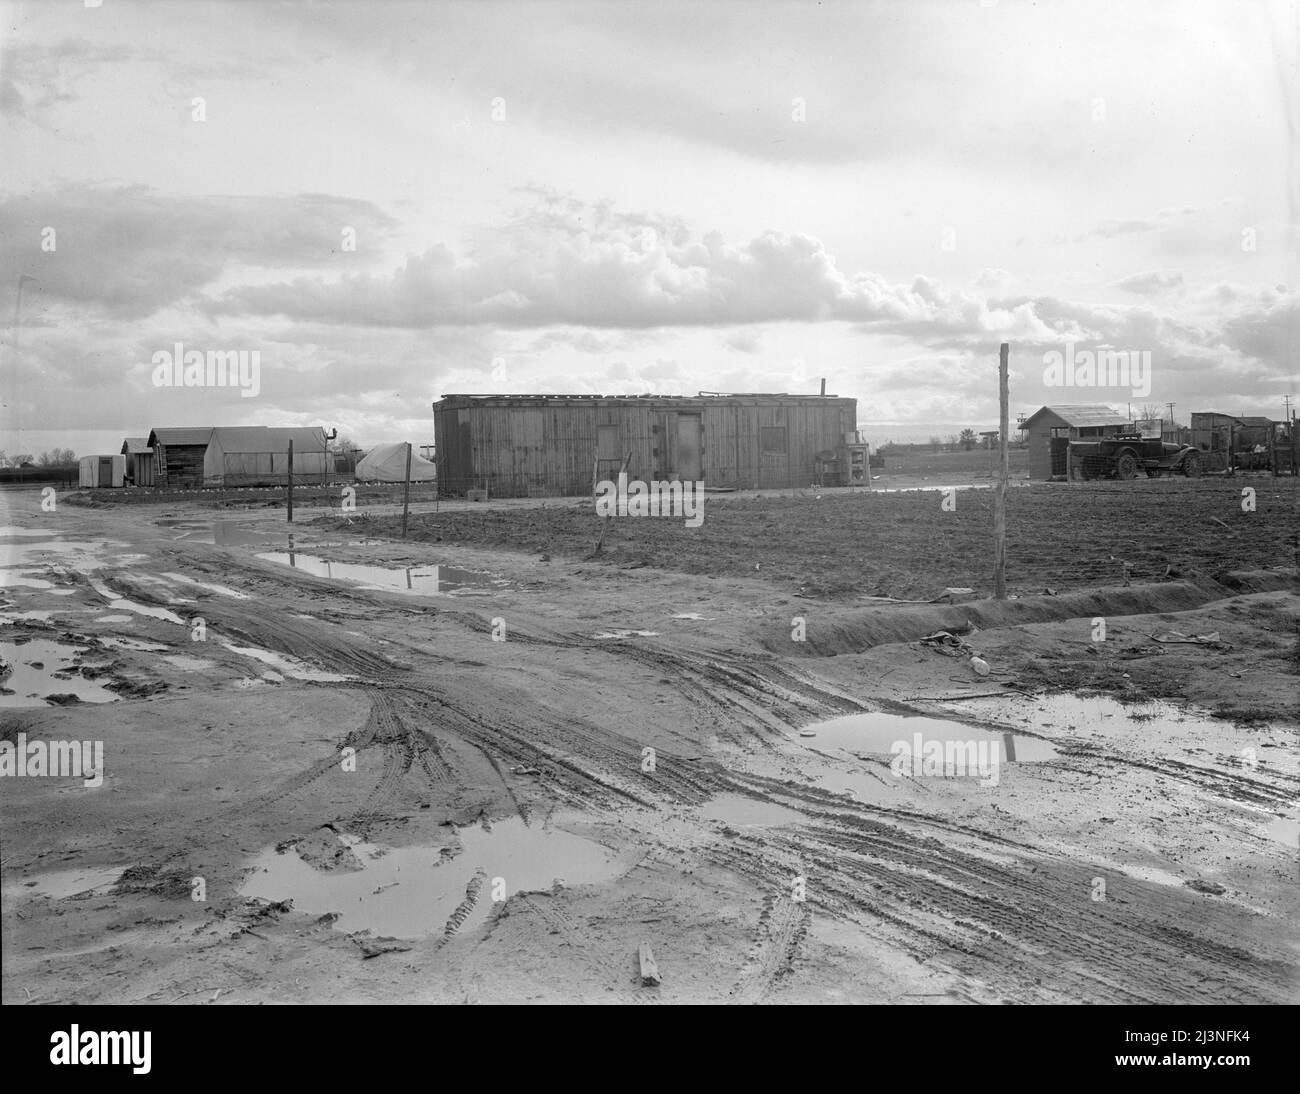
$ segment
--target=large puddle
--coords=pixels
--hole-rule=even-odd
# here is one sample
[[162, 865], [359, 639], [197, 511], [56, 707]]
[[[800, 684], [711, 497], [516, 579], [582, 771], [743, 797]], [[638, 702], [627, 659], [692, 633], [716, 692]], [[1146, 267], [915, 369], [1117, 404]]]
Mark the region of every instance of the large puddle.
[[943, 744], [995, 742], [1001, 746], [1000, 758], [1012, 762], [1040, 762], [1057, 758], [1059, 754], [1050, 744], [1037, 738], [988, 730], [954, 721], [918, 716], [909, 716], [880, 712], [868, 712], [833, 719], [807, 727], [799, 732], [801, 741], [820, 750], [839, 749], [854, 754], [891, 754], [901, 742], [914, 749], [918, 733], [923, 746], [933, 741]]
[[318, 577], [355, 583], [364, 589], [389, 590], [425, 595], [461, 595], [486, 594], [509, 586], [510, 582], [493, 574], [437, 564], [399, 568], [390, 568], [374, 565], [334, 562], [299, 552], [268, 552], [256, 554], [256, 558], [289, 566]]
[[0, 679], [0, 707], [42, 707], [62, 704], [47, 701], [48, 696], [75, 696], [77, 700], [87, 703], [104, 703], [116, 701], [119, 697], [98, 684], [79, 675], [80, 657], [88, 650], [43, 639], [33, 639], [21, 644], [0, 642], [0, 657], [6, 665], [12, 666], [12, 674]]
[[173, 523], [178, 527], [189, 529], [178, 537], [178, 541], [194, 542], [218, 546], [265, 546], [278, 540], [283, 541], [283, 534], [270, 531], [261, 531], [240, 522], [228, 520], [205, 522], [182, 521], [170, 522], [165, 520], [156, 522], [161, 525]]
[[1300, 849], [1300, 819], [1281, 817], [1274, 820], [1265, 826], [1264, 832], [1267, 838], [1286, 845]]
[[343, 835], [339, 837], [360, 863], [361, 869], [318, 870], [303, 859], [294, 848], [282, 853], [267, 848], [252, 861], [254, 871], [241, 889], [241, 895], [279, 901], [292, 898], [296, 909], [313, 914], [339, 913], [334, 926], [348, 932], [368, 929], [377, 935], [411, 938], [442, 932], [457, 909], [467, 902], [467, 888], [477, 874], [482, 877], [477, 900], [460, 921], [462, 932], [488, 920], [495, 896], [507, 899], [520, 891], [548, 890], [557, 882], [570, 886], [610, 880], [623, 872], [627, 865], [602, 845], [554, 828], [528, 828], [518, 817], [495, 823], [490, 832], [476, 826], [457, 831], [458, 844], [443, 850], [429, 847], [385, 848]]

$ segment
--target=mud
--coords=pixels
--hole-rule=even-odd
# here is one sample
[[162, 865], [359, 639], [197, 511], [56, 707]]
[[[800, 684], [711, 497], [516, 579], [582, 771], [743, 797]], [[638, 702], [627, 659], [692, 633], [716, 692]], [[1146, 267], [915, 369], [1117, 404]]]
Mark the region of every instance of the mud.
[[[240, 514], [240, 534], [203, 543], [211, 516], [178, 504], [40, 511], [29, 494], [4, 494], [12, 549], [26, 582], [0, 588], [0, 639], [20, 655], [37, 640], [72, 646], [120, 701], [4, 710], [0, 737], [104, 741], [105, 780], [92, 791], [73, 778], [2, 779], [5, 1002], [202, 1002], [400, 1002], [1297, 1002], [1300, 931], [1295, 881], [1300, 584], [1285, 551], [1234, 534], [1214, 572], [1154, 573], [1154, 531], [1142, 531], [1149, 573], [1110, 582], [1038, 547], [1017, 601], [980, 600], [983, 571], [953, 554], [940, 575], [919, 555], [910, 584], [867, 580], [868, 594], [977, 589], [968, 602], [901, 605], [810, 593], [813, 550], [781, 563], [775, 578], [736, 546], [656, 568], [619, 549], [594, 558], [523, 547], [548, 525], [524, 506], [454, 514], [416, 513], [423, 539], [384, 541], [382, 519], [294, 527], [294, 554], [400, 575], [397, 584], [323, 577], [258, 556], [287, 536], [283, 512]], [[894, 776], [886, 737], [918, 719], [1018, 750], [994, 787], [966, 778]], [[490, 577], [489, 598], [417, 595], [402, 585], [438, 565]], [[1092, 544], [1089, 520], [1120, 493], [1043, 494], [1049, 517]], [[794, 542], [810, 501], [788, 498], [768, 511], [758, 542]], [[920, 639], [940, 628], [956, 632], [993, 667], [987, 678]], [[635, 957], [640, 940], [651, 941], [664, 983], [642, 987]], [[1216, 645], [1161, 645], [1153, 636], [1218, 634]], [[507, 533], [493, 545], [463, 533], [469, 520]], [[1155, 528], [1181, 513], [1147, 491]], [[860, 541], [866, 525], [840, 522], [838, 550]], [[834, 520], [808, 526], [829, 552]]]

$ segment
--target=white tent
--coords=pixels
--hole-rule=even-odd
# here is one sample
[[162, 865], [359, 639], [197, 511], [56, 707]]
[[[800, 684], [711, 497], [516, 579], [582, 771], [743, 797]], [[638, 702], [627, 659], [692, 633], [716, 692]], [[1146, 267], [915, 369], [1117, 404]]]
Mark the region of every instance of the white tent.
[[[355, 473], [357, 481], [404, 482], [406, 477], [407, 444], [403, 443], [379, 445], [372, 450], [357, 464]], [[412, 450], [410, 476], [411, 482], [427, 482], [436, 480], [436, 464], [416, 454]]]

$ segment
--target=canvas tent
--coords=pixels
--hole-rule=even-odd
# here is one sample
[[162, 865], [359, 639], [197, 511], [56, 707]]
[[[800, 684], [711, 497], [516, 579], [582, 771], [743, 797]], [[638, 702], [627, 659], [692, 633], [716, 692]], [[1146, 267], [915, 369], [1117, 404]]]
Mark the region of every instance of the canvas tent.
[[294, 445], [294, 478], [296, 482], [320, 482], [327, 478], [328, 461], [324, 431], [318, 427], [285, 428], [265, 427], [218, 427], [213, 430], [204, 458], [204, 484], [212, 486], [284, 485], [288, 477], [288, 444], [291, 439]]
[[[359, 481], [404, 482], [406, 477], [407, 444], [403, 443], [379, 445], [370, 452], [357, 464], [355, 478]], [[412, 482], [429, 482], [436, 480], [436, 464], [412, 452], [410, 478]]]

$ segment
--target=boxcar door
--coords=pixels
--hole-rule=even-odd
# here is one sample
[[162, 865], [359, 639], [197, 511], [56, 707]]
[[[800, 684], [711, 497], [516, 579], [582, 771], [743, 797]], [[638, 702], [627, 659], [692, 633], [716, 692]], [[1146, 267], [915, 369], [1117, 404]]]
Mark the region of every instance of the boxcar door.
[[677, 438], [675, 470], [683, 481], [699, 481], [703, 479], [703, 438], [702, 417], [698, 414], [677, 414]]

